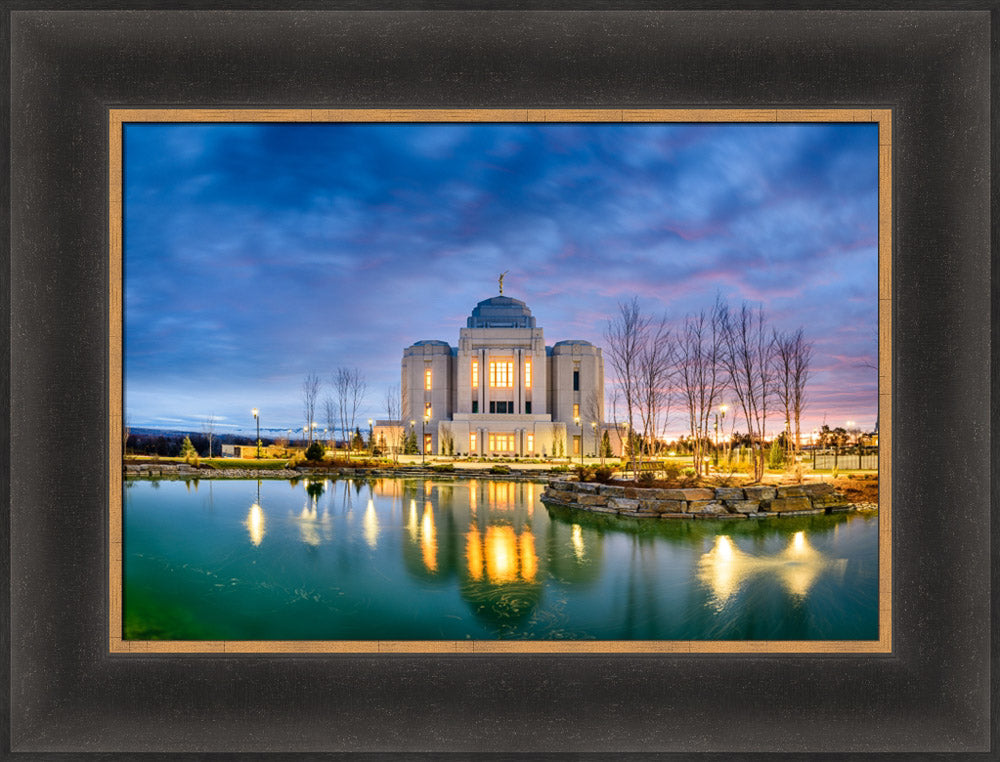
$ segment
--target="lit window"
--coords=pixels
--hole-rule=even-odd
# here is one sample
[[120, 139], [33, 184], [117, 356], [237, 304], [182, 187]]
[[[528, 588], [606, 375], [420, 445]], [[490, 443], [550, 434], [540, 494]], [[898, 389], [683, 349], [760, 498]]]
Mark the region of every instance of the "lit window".
[[432, 390], [432, 370], [428, 367], [425, 371], [425, 390]]
[[579, 405], [578, 403], [574, 403], [573, 408], [573, 417], [574, 419], [579, 418]]
[[477, 451], [477, 433], [470, 433], [470, 437], [469, 442], [470, 453], [473, 453]]
[[532, 365], [530, 357], [525, 363], [525, 388], [531, 388], [532, 384]]
[[534, 449], [533, 444], [533, 434], [526, 434], [526, 446], [528, 453], [532, 453]]
[[432, 454], [432, 434], [424, 434], [424, 450], [425, 454]]
[[514, 386], [514, 365], [513, 361], [490, 361], [489, 368], [490, 387], [495, 388], [509, 388]]
[[515, 434], [491, 434], [489, 436], [489, 448], [491, 452], [512, 452], [515, 448]]
[[430, 402], [426, 402], [425, 405], [425, 418], [432, 418], [432, 406]]
[[479, 365], [478, 360], [472, 360], [471, 365], [471, 384], [472, 388], [478, 388], [479, 384]]

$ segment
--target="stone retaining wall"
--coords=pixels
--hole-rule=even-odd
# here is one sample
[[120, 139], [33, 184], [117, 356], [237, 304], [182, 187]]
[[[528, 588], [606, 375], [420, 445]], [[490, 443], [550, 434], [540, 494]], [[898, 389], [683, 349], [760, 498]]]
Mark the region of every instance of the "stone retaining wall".
[[548, 483], [541, 496], [541, 501], [595, 512], [637, 517], [675, 518], [739, 519], [787, 515], [818, 514], [854, 510], [853, 506], [829, 484], [818, 482], [799, 485], [668, 489], [639, 487], [620, 483], [605, 484], [553, 479]]
[[304, 476], [302, 472], [290, 469], [264, 469], [242, 468], [218, 469], [199, 469], [187, 464], [167, 463], [151, 463], [138, 465], [126, 465], [124, 470], [126, 477], [173, 477], [201, 479], [216, 478], [216, 479], [275, 478], [287, 479], [292, 478], [300, 478]]

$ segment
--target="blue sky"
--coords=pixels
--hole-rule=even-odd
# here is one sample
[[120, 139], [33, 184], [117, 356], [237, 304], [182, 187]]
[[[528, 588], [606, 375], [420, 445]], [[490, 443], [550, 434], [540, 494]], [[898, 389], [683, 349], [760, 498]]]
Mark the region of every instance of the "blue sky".
[[877, 398], [876, 357], [877, 291], [877, 126], [873, 124], [405, 124], [129, 124], [125, 133], [125, 409], [131, 425], [198, 430], [207, 414], [217, 417], [216, 431], [250, 431], [252, 407], [259, 407], [264, 429], [302, 427], [301, 381], [309, 371], [328, 379], [339, 366], [359, 367], [370, 387], [361, 419], [385, 417], [384, 390], [398, 381], [402, 348], [422, 338], [455, 343], [475, 303], [497, 293], [497, 274], [508, 269], [504, 293], [527, 302], [550, 344], [569, 337], [603, 344], [602, 333], [619, 302], [637, 295], [644, 309], [676, 321], [711, 303], [717, 291], [736, 306], [743, 299], [762, 304], [776, 329], [802, 328], [816, 347], [805, 428], [854, 420], [866, 428], [874, 425]]

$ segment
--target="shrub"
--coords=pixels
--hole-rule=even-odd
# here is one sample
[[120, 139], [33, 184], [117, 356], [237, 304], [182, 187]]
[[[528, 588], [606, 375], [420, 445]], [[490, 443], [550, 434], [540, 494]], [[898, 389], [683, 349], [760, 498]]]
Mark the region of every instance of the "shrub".
[[453, 472], [455, 469], [454, 465], [450, 463], [444, 464], [435, 464], [431, 466], [431, 470], [435, 472], [441, 473], [448, 472]]
[[570, 470], [568, 466], [564, 465], [555, 465], [550, 468], [550, 472], [559, 473], [565, 473]]
[[314, 442], [305, 450], [305, 458], [309, 461], [319, 461], [323, 459], [325, 452], [324, 446], [318, 442]]
[[674, 482], [678, 481], [681, 475], [681, 466], [675, 462], [668, 461], [663, 464], [664, 480], [668, 482]]
[[611, 478], [615, 471], [614, 469], [608, 466], [602, 466], [594, 469], [594, 480], [603, 483], [607, 483]]
[[639, 474], [638, 479], [638, 483], [645, 485], [651, 485], [655, 480], [655, 474], [650, 471], [644, 471]]
[[508, 466], [502, 465], [493, 465], [490, 469], [490, 473], [497, 474], [510, 474], [511, 470]]

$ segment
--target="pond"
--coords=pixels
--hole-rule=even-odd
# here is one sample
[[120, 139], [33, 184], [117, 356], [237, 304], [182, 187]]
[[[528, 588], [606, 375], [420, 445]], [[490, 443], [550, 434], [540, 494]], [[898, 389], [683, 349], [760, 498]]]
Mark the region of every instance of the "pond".
[[878, 516], [860, 513], [737, 521], [630, 519], [543, 506], [540, 483], [491, 480], [386, 479], [372, 480], [127, 480], [125, 484], [124, 637], [137, 639], [422, 640], [506, 639], [693, 640], [877, 639]]

